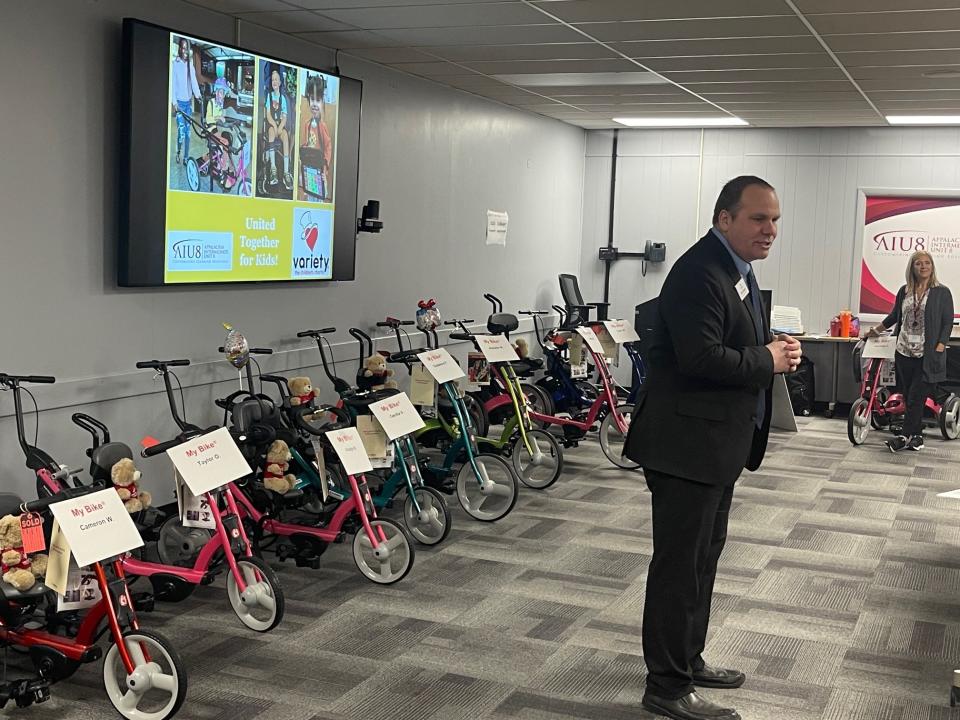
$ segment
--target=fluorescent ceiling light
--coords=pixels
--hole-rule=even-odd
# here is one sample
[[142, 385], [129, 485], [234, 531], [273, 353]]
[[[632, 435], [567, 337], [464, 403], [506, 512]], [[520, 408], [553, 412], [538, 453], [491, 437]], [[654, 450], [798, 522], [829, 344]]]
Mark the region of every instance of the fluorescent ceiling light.
[[551, 87], [574, 86], [579, 87], [602, 86], [632, 86], [662, 84], [667, 84], [668, 80], [648, 72], [639, 71], [633, 72], [562, 73], [548, 73], [500, 74], [491, 76], [498, 80], [522, 87]]
[[960, 116], [956, 115], [926, 115], [910, 116], [888, 115], [885, 120], [892, 125], [960, 125]]
[[661, 128], [670, 127], [708, 127], [731, 126], [748, 126], [747, 122], [737, 117], [728, 116], [720, 117], [634, 117], [612, 118], [614, 122], [631, 127]]

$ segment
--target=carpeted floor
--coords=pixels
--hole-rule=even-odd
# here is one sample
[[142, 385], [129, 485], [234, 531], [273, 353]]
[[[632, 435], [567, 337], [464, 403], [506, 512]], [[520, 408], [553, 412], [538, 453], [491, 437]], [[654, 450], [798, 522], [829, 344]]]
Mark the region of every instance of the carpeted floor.
[[[650, 553], [649, 495], [639, 473], [613, 469], [593, 442], [566, 452], [566, 476], [546, 492], [524, 490], [513, 513], [495, 525], [473, 522], [456, 506], [452, 535], [437, 549], [418, 548], [415, 568], [402, 583], [379, 587], [359, 576], [346, 544], [330, 548], [319, 571], [277, 565], [288, 601], [284, 623], [266, 636], [245, 631], [230, 611], [222, 584], [203, 588], [183, 604], [165, 605], [141, 620], [174, 640], [187, 666], [191, 690], [178, 718], [213, 720], [567, 720], [575, 718], [622, 720], [652, 717], [640, 708], [644, 675], [640, 634], [646, 568]], [[774, 434], [764, 467], [739, 481], [717, 582], [708, 661], [744, 669], [749, 678], [741, 690], [704, 693], [737, 707], [745, 720], [935, 720], [960, 717], [947, 706], [952, 669], [960, 662], [960, 501], [939, 499], [936, 493], [960, 488], [960, 442], [944, 443], [934, 429], [923, 452], [890, 455], [876, 432], [858, 449], [847, 442], [844, 420], [803, 419], [800, 435]], [[3, 711], [27, 718], [65, 720], [110, 717], [97, 663], [55, 687], [50, 702], [24, 711]]]

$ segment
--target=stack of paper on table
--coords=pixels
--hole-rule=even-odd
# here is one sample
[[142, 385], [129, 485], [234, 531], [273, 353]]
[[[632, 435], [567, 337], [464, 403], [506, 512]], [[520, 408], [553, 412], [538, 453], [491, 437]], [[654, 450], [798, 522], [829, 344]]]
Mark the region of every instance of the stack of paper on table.
[[799, 308], [794, 307], [774, 305], [772, 309], [771, 318], [771, 329], [775, 332], [782, 332], [795, 335], [803, 334], [804, 332], [801, 316], [801, 312]]

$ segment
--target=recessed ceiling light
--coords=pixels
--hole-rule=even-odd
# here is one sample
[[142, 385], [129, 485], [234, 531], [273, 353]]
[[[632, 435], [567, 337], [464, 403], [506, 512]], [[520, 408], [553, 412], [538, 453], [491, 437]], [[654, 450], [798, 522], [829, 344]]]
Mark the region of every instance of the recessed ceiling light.
[[626, 86], [664, 84], [669, 82], [663, 78], [648, 72], [639, 71], [635, 72], [609, 72], [587, 73], [500, 74], [491, 76], [498, 80], [522, 87], [553, 87], [574, 86], [578, 87], [601, 86]]
[[960, 78], [960, 70], [954, 69], [943, 69], [921, 73], [923, 77], [936, 79], [941, 78], [945, 79], [950, 78]]
[[923, 115], [911, 116], [889, 115], [885, 118], [890, 125], [960, 125], [960, 115]]
[[611, 118], [614, 122], [631, 127], [659, 128], [676, 127], [708, 127], [731, 126], [748, 126], [747, 122], [737, 117], [728, 116], [720, 117], [682, 117], [678, 118], [662, 117], [637, 117]]

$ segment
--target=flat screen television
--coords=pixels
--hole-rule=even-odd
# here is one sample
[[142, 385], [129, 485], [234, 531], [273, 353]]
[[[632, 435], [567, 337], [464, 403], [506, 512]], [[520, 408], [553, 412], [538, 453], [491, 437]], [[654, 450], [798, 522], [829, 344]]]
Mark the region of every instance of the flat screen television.
[[296, 283], [354, 279], [361, 94], [361, 82], [130, 18], [123, 20], [123, 53], [118, 284], [123, 287], [223, 283], [289, 282]]

